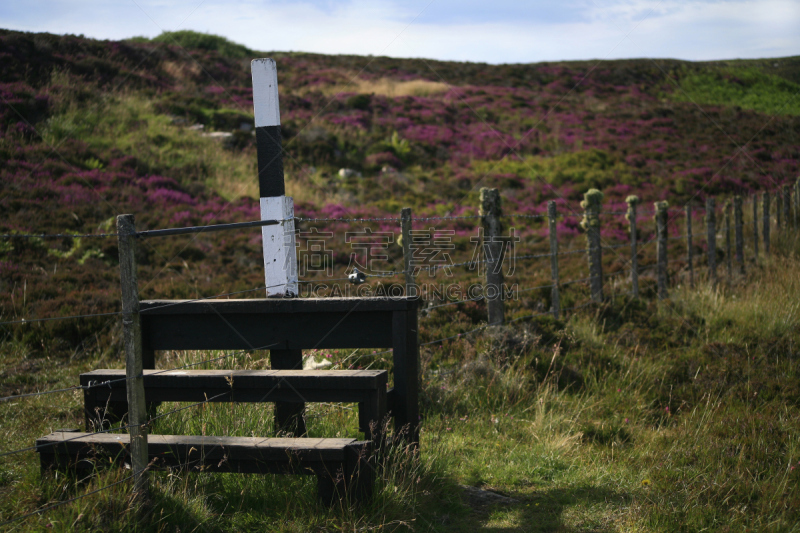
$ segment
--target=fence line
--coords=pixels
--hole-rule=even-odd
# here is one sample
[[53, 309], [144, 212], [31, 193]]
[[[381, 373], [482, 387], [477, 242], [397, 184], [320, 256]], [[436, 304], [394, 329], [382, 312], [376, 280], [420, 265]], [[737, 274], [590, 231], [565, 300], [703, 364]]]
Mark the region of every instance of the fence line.
[[[419, 344], [428, 346], [464, 337], [502, 323], [508, 323], [585, 308], [602, 300], [602, 280], [628, 273], [628, 267], [609, 273], [602, 273], [599, 255], [602, 250], [615, 250], [628, 247], [633, 243], [607, 244], [590, 241], [586, 248], [563, 251], [551, 248], [551, 252], [514, 256], [514, 260], [548, 258], [553, 260], [562, 255], [587, 254], [590, 258], [590, 277], [563, 281], [556, 279], [553, 283], [517, 290], [525, 292], [592, 281], [591, 299], [585, 303], [562, 309], [535, 313], [506, 320], [501, 312], [499, 321], [490, 319], [488, 323], [458, 334]], [[633, 225], [639, 216], [660, 213], [656, 235], [638, 249], [633, 245], [631, 259], [622, 258], [631, 263], [650, 242], [658, 242], [657, 263], [642, 266], [634, 265], [637, 273], [653, 268], [659, 268], [658, 287], [659, 298], [666, 298], [667, 241], [689, 240], [689, 268], [692, 276], [691, 210], [682, 208], [667, 208], [665, 202], [652, 212], [642, 211], [634, 214]], [[735, 256], [744, 274], [741, 198], [737, 196], [734, 202], [735, 224], [731, 228], [730, 205], [723, 206], [725, 253], [729, 283], [733, 278], [733, 246], [731, 242], [731, 230], [735, 230]], [[277, 225], [286, 221], [268, 220], [137, 232], [129, 235], [137, 237], [154, 237]], [[795, 198], [791, 201], [792, 189], [786, 186], [776, 191], [776, 230], [781, 233], [790, 227], [790, 216], [793, 205], [795, 226], [797, 226], [800, 184], [794, 186]], [[712, 285], [716, 285], [716, 206], [713, 198], [709, 198], [706, 209], [693, 208], [706, 214], [709, 273]], [[178, 412], [210, 402], [230, 392], [224, 392], [205, 400], [150, 417], [145, 421], [94, 432], [67, 440], [76, 440], [90, 435], [141, 428], [157, 420]], [[143, 374], [104, 382], [0, 398], [0, 402], [16, 399], [107, 386], [114, 382], [141, 379]], [[600, 234], [600, 217], [605, 215], [629, 217], [629, 212], [601, 211], [598, 203], [593, 204], [587, 201], [587, 211], [582, 215], [568, 212], [561, 217], [583, 216], [584, 221], [598, 220], [589, 233]], [[771, 223], [770, 190], [763, 194], [762, 230], [765, 252], [769, 253]], [[137, 476], [133, 475], [86, 494], [29, 513], [0, 524], [5, 525], [21, 520], [107, 489]], [[117, 233], [103, 234], [34, 234], [2, 235], [3, 238], [54, 238], [115, 237]], [[5, 325], [119, 315], [123, 312], [103, 313], [0, 322], [0, 326]], [[666, 213], [685, 214], [687, 223], [687, 234], [667, 236], [668, 223], [675, 219], [667, 220]], [[418, 268], [413, 271], [427, 271], [458, 266], [498, 263], [499, 255], [490, 258], [443, 265], [433, 265]], [[326, 221], [350, 222], [387, 221], [400, 222], [403, 218], [306, 219], [297, 217], [293, 220], [313, 222]], [[165, 373], [226, 359], [252, 350], [242, 350], [218, 357], [156, 372]], [[480, 219], [486, 223], [486, 214], [475, 216], [431, 217], [408, 217], [409, 221], [425, 222], [435, 220]], [[520, 218], [535, 219], [553, 217], [549, 215], [503, 214], [499, 211], [499, 196], [497, 196], [497, 212], [487, 215], [497, 219]], [[758, 218], [757, 201], [753, 197], [753, 247], [758, 258]], [[422, 309], [427, 311], [468, 302], [487, 300], [485, 294], [477, 297], [443, 303]], [[407, 265], [403, 270], [376, 274], [366, 274], [367, 277], [385, 278], [411, 274]], [[263, 290], [269, 287], [257, 288], [220, 294], [188, 301], [197, 301]], [[0, 457], [36, 450], [37, 446], [1, 453]], [[320, 282], [353, 281], [352, 277], [319, 280]], [[596, 298], [596, 283], [600, 280], [600, 298]], [[388, 350], [358, 357], [368, 357], [391, 352]], [[174, 302], [159, 307], [178, 305], [186, 302]], [[309, 283], [319, 281], [306, 279], [298, 282]], [[624, 294], [636, 294], [635, 290]]]

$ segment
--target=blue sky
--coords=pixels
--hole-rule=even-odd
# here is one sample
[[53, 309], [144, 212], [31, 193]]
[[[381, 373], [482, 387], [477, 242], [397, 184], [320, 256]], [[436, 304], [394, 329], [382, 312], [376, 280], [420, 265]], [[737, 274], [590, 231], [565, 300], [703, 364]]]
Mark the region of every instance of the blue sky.
[[183, 2], [160, 0], [27, 0], [0, 3], [0, 27], [24, 31], [79, 34], [102, 39], [121, 39], [135, 35], [155, 36], [165, 30], [189, 29], [217, 34], [261, 51], [303, 51], [340, 54], [381, 55], [501, 63], [581, 59], [605, 59], [651, 57], [696, 60], [800, 56], [800, 0], [621, 0], [617, 1], [579, 0], [517, 2], [506, 0], [423, 0], [271, 1], [191, 0]]

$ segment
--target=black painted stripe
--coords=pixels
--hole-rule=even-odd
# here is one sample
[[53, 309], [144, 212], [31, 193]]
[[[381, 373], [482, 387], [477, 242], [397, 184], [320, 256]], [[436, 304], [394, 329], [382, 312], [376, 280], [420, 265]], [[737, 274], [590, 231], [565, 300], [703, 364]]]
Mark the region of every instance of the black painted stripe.
[[256, 127], [257, 151], [260, 198], [285, 196], [285, 187], [282, 160], [281, 127], [277, 126]]

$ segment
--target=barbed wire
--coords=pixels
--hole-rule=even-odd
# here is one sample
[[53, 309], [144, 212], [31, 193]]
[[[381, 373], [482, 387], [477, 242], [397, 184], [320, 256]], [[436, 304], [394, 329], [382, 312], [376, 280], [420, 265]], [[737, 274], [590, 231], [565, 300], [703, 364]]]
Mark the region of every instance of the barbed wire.
[[453, 301], [442, 304], [427, 307], [420, 309], [423, 311], [428, 311], [432, 310], [453, 305], [475, 301], [480, 301], [486, 298], [482, 295], [474, 298]]
[[137, 475], [141, 474], [142, 470], [136, 473], [133, 473], [127, 477], [95, 490], [89, 492], [48, 506], [11, 519], [4, 522], [0, 523], [0, 527], [6, 526], [11, 524], [28, 518], [37, 514], [39, 514], [60, 506], [65, 505], [108, 489], [132, 479]]
[[[95, 388], [106, 387], [110, 387], [112, 384], [127, 381], [144, 377], [144, 373], [136, 376], [120, 378], [94, 383], [87, 385], [78, 385], [67, 388], [8, 396], [0, 398], [0, 402], [8, 401], [27, 397], [48, 395], [54, 393], [67, 392], [77, 390], [89, 390]], [[253, 350], [265, 350], [277, 344], [272, 344], [266, 346], [236, 351], [229, 354], [209, 359], [194, 363], [190, 363], [182, 366], [168, 369], [164, 369], [154, 372], [149, 373], [148, 376], [161, 374], [193, 367], [225, 359], [247, 353]]]
[[36, 445], [8, 452], [0, 453], [0, 458], [28, 451], [38, 450], [55, 446], [65, 443], [87, 438], [97, 435], [126, 430], [136, 427], [141, 428], [145, 427], [156, 420], [173, 413], [208, 403], [224, 395], [232, 394], [232, 390], [224, 392], [199, 402], [178, 408], [163, 414], [152, 417], [146, 421], [139, 424], [128, 424], [92, 432], [84, 433], [71, 438], [63, 439], [58, 441], [40, 445]]
[[582, 278], [568, 281], [564, 282], [559, 282], [559, 285], [565, 286], [571, 284], [575, 283], [579, 283], [587, 281], [589, 281], [593, 278], [589, 277], [585, 277], [587, 278]]
[[555, 286], [555, 285], [551, 283], [552, 284], [538, 286], [529, 288], [521, 289], [520, 288], [517, 292], [521, 293], [522, 292], [526, 292], [547, 288], [551, 288]]
[[385, 222], [389, 221], [394, 222], [399, 222], [402, 220], [398, 217], [376, 218], [315, 218], [295, 217], [294, 220], [300, 222]]
[[53, 238], [91, 238], [95, 237], [100, 238], [116, 237], [120, 235], [116, 233], [107, 233], [97, 234], [91, 233], [89, 234], [4, 234], [0, 235], [0, 238], [8, 239], [15, 238], [38, 238], [42, 239]]
[[[0, 322], [0, 326], [14, 324], [23, 324], [74, 319], [123, 315], [122, 311], [117, 312], [99, 313], [79, 315], [74, 315], [59, 317], [35, 318], [10, 321]], [[257, 291], [284, 285], [275, 285], [270, 287], [264, 286], [240, 291], [236, 291], [190, 300], [183, 300], [173, 303], [151, 308], [140, 312], [142, 314], [166, 307], [205, 300]]]
[[0, 322], [0, 326], [14, 324], [23, 324], [45, 322], [62, 320], [84, 318], [122, 315], [121, 311], [117, 312], [99, 313], [92, 314], [75, 315], [60, 317], [39, 318], [25, 319], [10, 321]]
[[535, 219], [548, 218], [548, 214], [502, 214], [497, 218], [526, 218]]

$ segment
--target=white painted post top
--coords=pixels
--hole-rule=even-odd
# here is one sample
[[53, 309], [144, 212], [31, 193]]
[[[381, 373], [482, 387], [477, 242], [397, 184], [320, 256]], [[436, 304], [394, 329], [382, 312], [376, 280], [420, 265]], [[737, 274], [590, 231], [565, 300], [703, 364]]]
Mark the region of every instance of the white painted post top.
[[251, 60], [255, 122], [255, 127], [280, 126], [280, 121], [276, 62], [269, 58]]

